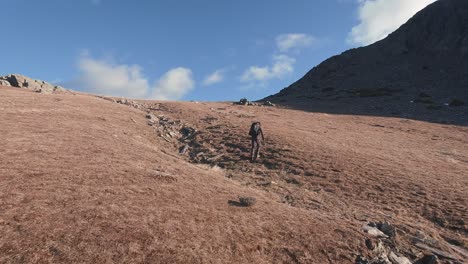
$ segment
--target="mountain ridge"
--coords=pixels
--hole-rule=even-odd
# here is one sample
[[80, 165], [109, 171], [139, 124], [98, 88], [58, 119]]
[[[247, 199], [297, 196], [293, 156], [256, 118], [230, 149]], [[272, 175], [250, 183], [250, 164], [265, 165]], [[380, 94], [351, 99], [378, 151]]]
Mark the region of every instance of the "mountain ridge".
[[[458, 0], [439, 0], [419, 12], [407, 22], [384, 39], [368, 46], [351, 49], [330, 58], [313, 68], [300, 79], [276, 94], [262, 99], [289, 106], [324, 112], [405, 117], [431, 121], [464, 124], [468, 121], [462, 117], [468, 113], [466, 105], [468, 101], [468, 47], [468, 1]], [[457, 108], [449, 107], [455, 99]]]

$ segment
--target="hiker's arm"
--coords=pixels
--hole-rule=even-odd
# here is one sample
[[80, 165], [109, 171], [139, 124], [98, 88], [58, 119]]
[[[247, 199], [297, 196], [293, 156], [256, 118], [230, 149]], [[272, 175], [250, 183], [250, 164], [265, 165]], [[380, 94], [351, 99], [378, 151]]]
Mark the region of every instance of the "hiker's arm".
[[262, 141], [264, 141], [264, 137], [262, 129], [260, 129], [260, 133], [262, 137]]

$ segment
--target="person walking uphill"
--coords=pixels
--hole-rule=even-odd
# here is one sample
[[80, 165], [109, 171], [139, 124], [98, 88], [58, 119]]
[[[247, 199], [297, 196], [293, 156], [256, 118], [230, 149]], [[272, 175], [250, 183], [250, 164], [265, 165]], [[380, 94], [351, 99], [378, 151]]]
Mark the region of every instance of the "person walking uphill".
[[256, 160], [259, 154], [261, 143], [260, 145], [259, 139], [259, 135], [261, 135], [262, 139], [262, 141], [264, 141], [264, 137], [260, 122], [253, 122], [251, 126], [249, 133], [251, 137], [251, 160], [252, 162]]

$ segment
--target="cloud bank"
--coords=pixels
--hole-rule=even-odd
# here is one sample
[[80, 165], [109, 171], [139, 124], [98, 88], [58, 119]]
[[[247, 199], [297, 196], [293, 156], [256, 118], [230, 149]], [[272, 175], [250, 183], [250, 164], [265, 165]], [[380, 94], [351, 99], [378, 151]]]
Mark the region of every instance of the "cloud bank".
[[301, 33], [292, 33], [288, 34], [282, 34], [276, 37], [276, 41], [277, 47], [278, 48], [280, 52], [287, 52], [291, 50], [303, 48], [308, 47], [314, 43], [315, 39], [315, 38], [310, 35]]
[[359, 0], [359, 8], [358, 12], [360, 21], [358, 25], [354, 26], [348, 35], [347, 42], [352, 45], [368, 45], [384, 38], [397, 29], [419, 11], [437, 0]]
[[79, 60], [78, 65], [80, 75], [75, 82], [79, 87], [85, 89], [90, 92], [107, 95], [128, 97], [137, 98], [145, 98], [149, 88], [148, 80], [143, 76], [141, 67], [137, 65], [115, 65], [108, 61], [94, 59], [84, 54]]
[[79, 88], [85, 91], [93, 93], [111, 96], [118, 96], [143, 99], [170, 100], [176, 100], [180, 99], [186, 94], [193, 89], [195, 83], [192, 77], [192, 71], [186, 68], [180, 67], [172, 69], [167, 72], [152, 86], [147, 78], [143, 75], [143, 68], [138, 65], [117, 64], [107, 59], [97, 59], [93, 58], [86, 53], [79, 57], [78, 66], [79, 74], [77, 78], [67, 85], [73, 88]]

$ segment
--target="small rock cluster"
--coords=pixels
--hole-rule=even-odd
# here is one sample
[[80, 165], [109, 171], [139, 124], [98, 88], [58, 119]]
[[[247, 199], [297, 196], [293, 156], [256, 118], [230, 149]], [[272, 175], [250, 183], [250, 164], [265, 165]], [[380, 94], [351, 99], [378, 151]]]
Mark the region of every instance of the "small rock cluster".
[[125, 98], [121, 98], [119, 99], [118, 99], [114, 102], [121, 104], [127, 105], [133, 107], [137, 109], [143, 109], [144, 107], [140, 104], [135, 101], [126, 99]]
[[161, 110], [158, 105], [154, 107], [149, 107], [141, 103], [123, 98], [116, 99], [111, 97], [98, 96], [99, 98], [113, 102], [129, 106], [138, 109], [147, 111], [146, 117], [148, 125], [154, 129], [159, 137], [170, 143], [174, 143], [178, 145], [179, 150], [179, 154], [183, 155], [188, 154], [191, 161], [195, 163], [199, 163], [212, 164], [224, 156], [224, 153], [220, 153], [205, 144], [203, 137], [199, 137], [201, 133], [194, 128], [194, 127], [179, 120], [173, 120], [161, 114], [155, 115], [152, 110], [156, 111]]
[[41, 93], [52, 93], [56, 91], [66, 91], [66, 89], [62, 87], [51, 84], [44, 81], [38, 80], [33, 79], [22, 75], [16, 74], [12, 74], [4, 76], [0, 76], [0, 85], [12, 87], [29, 89], [36, 92]]
[[155, 115], [151, 113], [147, 113], [146, 116], [148, 125], [153, 127], [159, 136], [168, 142], [179, 143], [179, 154], [182, 155], [188, 154], [191, 161], [195, 163], [199, 163], [212, 164], [224, 156], [224, 153], [219, 153], [214, 149], [205, 146], [203, 139], [199, 137], [200, 132], [188, 124], [183, 123], [179, 120], [172, 120], [163, 115]]
[[126, 99], [127, 98], [120, 98], [116, 99], [111, 97], [103, 96], [96, 96], [99, 98], [115, 103], [117, 103], [133, 107], [134, 108], [141, 110], [144, 109], [144, 106], [135, 101]]
[[[397, 245], [397, 235], [396, 228], [387, 222], [369, 222], [362, 227], [362, 231], [367, 234], [365, 245], [369, 251], [366, 256], [358, 255], [355, 261], [355, 264], [412, 264], [411, 260], [403, 256], [398, 254]], [[414, 240], [414, 246], [427, 254], [417, 256], [419, 257], [414, 264], [439, 264], [439, 257], [447, 260], [454, 261], [449, 263], [459, 263], [456, 257], [449, 253], [428, 245], [426, 244], [434, 244], [424, 236], [422, 232], [418, 231], [420, 233]]]
[[240, 102], [234, 102], [234, 104], [239, 105], [257, 106], [262, 106], [260, 105], [267, 106], [275, 106], [272, 102], [268, 101], [263, 102], [263, 104], [253, 102], [249, 101], [245, 98], [242, 98], [238, 101]]
[[[172, 139], [175, 139], [181, 142], [183, 142], [190, 138], [196, 133], [195, 129], [183, 123], [179, 120], [171, 120], [163, 115], [156, 116], [149, 112], [146, 115], [148, 125], [153, 127], [157, 131], [158, 135], [168, 142], [172, 142]], [[181, 154], [185, 153], [188, 149], [188, 144], [186, 148], [184, 145], [184, 151], [180, 150]]]
[[158, 133], [158, 135], [168, 142], [177, 142], [179, 146], [178, 154], [183, 155], [188, 154], [191, 162], [218, 165], [218, 161], [225, 155], [225, 152], [211, 147], [212, 143], [211, 138], [205, 138], [203, 132], [199, 131], [189, 124], [183, 123], [179, 120], [172, 120], [163, 115], [159, 115], [155, 116], [154, 114], [148, 112], [146, 116], [148, 120], [148, 125], [155, 127]]

